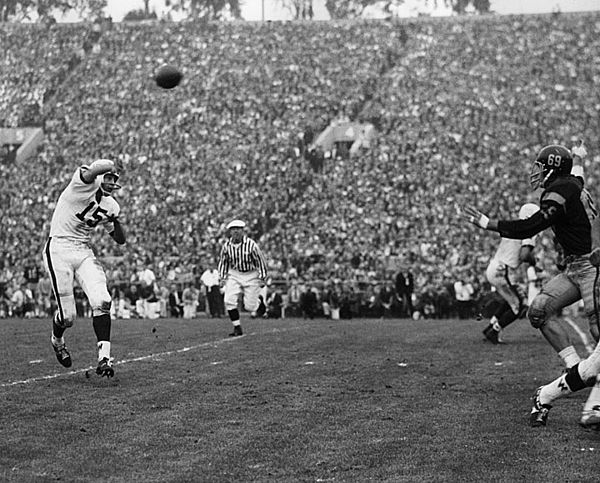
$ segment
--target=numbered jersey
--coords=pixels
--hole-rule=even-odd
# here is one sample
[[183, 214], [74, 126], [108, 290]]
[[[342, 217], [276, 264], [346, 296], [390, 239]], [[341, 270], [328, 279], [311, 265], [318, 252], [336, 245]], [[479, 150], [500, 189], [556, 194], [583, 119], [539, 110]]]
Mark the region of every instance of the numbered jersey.
[[119, 216], [120, 208], [115, 199], [110, 196], [102, 196], [100, 185], [102, 177], [98, 175], [92, 183], [86, 183], [82, 178], [82, 174], [88, 168], [82, 165], [74, 174], [69, 184], [62, 193], [59, 198], [52, 218], [50, 230], [50, 237], [67, 238], [86, 243], [90, 240], [91, 232], [99, 225], [107, 223], [109, 217]]
[[592, 251], [592, 226], [598, 215], [597, 209], [593, 199], [589, 192], [583, 188], [583, 183], [580, 178], [569, 176], [570, 177], [559, 178], [551, 183], [541, 195], [540, 205], [544, 216], [553, 221], [552, 226], [558, 242], [562, 246], [565, 256], [586, 254]]

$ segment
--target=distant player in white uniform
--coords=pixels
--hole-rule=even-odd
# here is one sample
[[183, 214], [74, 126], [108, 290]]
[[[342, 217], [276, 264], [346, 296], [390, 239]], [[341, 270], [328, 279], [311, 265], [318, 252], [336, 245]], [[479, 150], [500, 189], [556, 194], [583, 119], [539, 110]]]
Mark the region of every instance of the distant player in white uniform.
[[220, 286], [224, 288], [224, 304], [233, 325], [233, 331], [230, 336], [239, 336], [243, 335], [238, 307], [238, 297], [243, 294], [244, 309], [255, 314], [261, 306], [259, 296], [262, 288], [266, 285], [267, 273], [267, 266], [262, 252], [255, 241], [251, 239], [244, 234], [245, 223], [241, 220], [233, 220], [226, 226], [230, 236], [223, 246], [219, 258], [218, 269]]
[[[519, 315], [524, 314], [527, 307], [527, 299], [523, 289], [516, 282], [517, 270], [523, 261], [535, 266], [535, 258], [533, 254], [536, 240], [536, 236], [522, 240], [502, 238], [496, 252], [490, 261], [486, 271], [486, 276], [489, 282], [496, 290], [503, 300], [491, 318], [489, 324], [483, 331], [486, 338], [494, 344], [501, 342], [500, 335], [502, 330], [517, 319]], [[527, 219], [540, 209], [535, 203], [526, 203], [520, 208], [519, 219]]]
[[110, 377], [114, 375], [110, 353], [111, 345], [110, 339], [111, 321], [110, 311], [112, 302], [104, 270], [95, 256], [90, 245], [91, 232], [99, 225], [103, 225], [117, 244], [125, 244], [125, 234], [119, 221], [120, 207], [111, 194], [120, 187], [117, 183], [119, 176], [113, 160], [99, 159], [87, 166], [82, 166], [76, 170], [70, 182], [58, 199], [51, 222], [49, 238], [45, 246], [43, 257], [52, 285], [58, 307], [54, 316], [51, 340], [58, 362], [65, 367], [70, 367], [72, 363], [71, 355], [66, 347], [63, 335], [66, 329], [73, 326], [76, 314], [73, 286], [75, 278], [88, 298], [92, 311], [94, 332], [97, 338], [98, 364], [96, 371], [98, 375]]

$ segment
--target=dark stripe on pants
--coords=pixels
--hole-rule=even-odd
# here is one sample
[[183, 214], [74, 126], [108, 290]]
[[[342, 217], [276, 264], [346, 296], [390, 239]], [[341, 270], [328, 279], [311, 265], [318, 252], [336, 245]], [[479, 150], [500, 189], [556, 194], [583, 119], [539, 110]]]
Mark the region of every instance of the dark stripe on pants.
[[47, 242], [45, 248], [45, 253], [52, 284], [53, 290], [57, 304], [60, 320], [63, 321], [64, 319], [64, 314], [60, 298], [59, 293], [56, 277], [52, 263], [50, 252], [50, 248], [51, 236]]
[[504, 278], [512, 292], [517, 296], [518, 301], [519, 305], [519, 309], [524, 305], [524, 301], [518, 288], [518, 286], [513, 284], [510, 279], [509, 274], [509, 268], [507, 265], [504, 270]]

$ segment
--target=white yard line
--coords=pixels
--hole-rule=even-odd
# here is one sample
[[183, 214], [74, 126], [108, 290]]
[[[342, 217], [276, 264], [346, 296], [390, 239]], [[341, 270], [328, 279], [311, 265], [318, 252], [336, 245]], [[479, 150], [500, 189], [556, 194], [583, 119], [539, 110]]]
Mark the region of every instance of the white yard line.
[[[171, 355], [178, 354], [208, 347], [217, 347], [225, 343], [242, 339], [245, 337], [258, 335], [257, 331], [250, 333], [246, 333], [240, 337], [229, 337], [214, 341], [207, 342], [191, 346], [169, 351], [141, 356], [133, 358], [120, 360], [112, 362], [115, 366], [136, 362], [151, 360]], [[0, 383], [0, 388], [10, 387], [20, 385], [24, 385], [47, 380], [84, 373], [88, 371], [95, 371], [95, 367], [89, 365], [89, 367], [71, 371], [58, 373], [26, 379]], [[270, 333], [285, 332], [304, 328], [299, 326], [295, 326], [284, 328], [275, 328], [260, 334], [262, 335]]]
[[[239, 337], [230, 337], [214, 341], [204, 343], [169, 351], [141, 356], [133, 358], [114, 361], [114, 366], [137, 362], [156, 359], [167, 356], [186, 352], [209, 347], [217, 347], [227, 342], [230, 342], [244, 338], [246, 335]], [[95, 371], [95, 367], [90, 366], [86, 368], [36, 377], [3, 383], [0, 383], [0, 388], [29, 384], [62, 377], [84, 373], [88, 371]], [[257, 334], [251, 333], [250, 336]]]
[[563, 320], [568, 323], [577, 334], [585, 346], [589, 354], [586, 354], [587, 357], [590, 353], [594, 351], [595, 344], [575, 322], [568, 317], [563, 317]]

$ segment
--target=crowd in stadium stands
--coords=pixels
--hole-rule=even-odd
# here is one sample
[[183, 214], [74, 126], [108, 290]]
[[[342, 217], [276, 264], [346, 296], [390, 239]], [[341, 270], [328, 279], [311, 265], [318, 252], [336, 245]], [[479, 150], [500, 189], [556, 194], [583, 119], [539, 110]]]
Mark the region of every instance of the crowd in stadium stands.
[[[461, 206], [476, 203], [482, 210], [508, 219], [529, 196], [528, 173], [534, 155], [543, 145], [555, 142], [570, 145], [583, 136], [591, 151], [585, 167], [588, 186], [595, 191], [599, 158], [600, 64], [593, 58], [600, 44], [600, 15], [555, 15], [342, 22], [174, 23], [91, 25], [17, 25], [0, 31], [0, 50], [5, 52], [0, 90], [0, 128], [39, 122], [46, 135], [37, 155], [25, 161], [0, 162], [0, 196], [3, 234], [0, 238], [0, 315], [48, 316], [51, 301], [40, 258], [55, 200], [79, 165], [101, 157], [118, 158], [124, 167], [119, 198], [129, 242], [122, 248], [98, 231], [93, 239], [113, 287], [118, 315], [184, 315], [168, 300], [194, 300], [195, 311], [208, 311], [201, 273], [216, 259], [229, 219], [245, 218], [250, 236], [259, 241], [269, 261], [272, 284], [265, 298], [282, 294], [284, 312], [306, 317], [393, 316], [447, 317], [472, 315], [476, 301], [488, 290], [483, 273], [499, 239], [466, 226], [457, 215]], [[316, 165], [308, 153], [309, 142], [331, 123], [343, 118], [373, 123], [378, 133], [370, 146], [351, 157], [341, 150], [327, 151]], [[152, 82], [153, 71], [164, 62], [182, 67], [185, 77], [178, 88], [163, 92]], [[409, 311], [393, 284], [400, 269], [414, 274], [413, 307]], [[540, 267], [552, 272], [555, 257], [551, 234], [545, 234], [537, 254]], [[472, 286], [473, 307], [458, 313], [456, 284]], [[132, 285], [153, 303], [151, 310], [131, 299]], [[151, 269], [157, 278], [150, 290], [140, 277], [141, 267]]]

